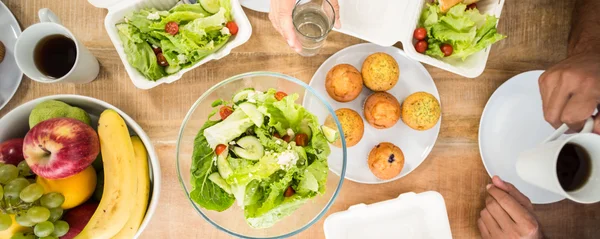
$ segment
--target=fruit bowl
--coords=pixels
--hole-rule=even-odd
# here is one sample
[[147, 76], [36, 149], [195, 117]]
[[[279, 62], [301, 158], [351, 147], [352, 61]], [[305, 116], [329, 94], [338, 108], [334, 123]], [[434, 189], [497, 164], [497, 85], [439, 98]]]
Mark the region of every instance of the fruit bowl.
[[40, 103], [49, 100], [57, 100], [82, 109], [89, 113], [91, 120], [91, 125], [96, 128], [100, 114], [107, 109], [111, 109], [117, 112], [123, 119], [128, 127], [130, 135], [136, 135], [140, 138], [146, 149], [148, 156], [148, 160], [150, 184], [150, 196], [147, 209], [141, 225], [135, 236], [136, 239], [148, 224], [156, 209], [160, 192], [160, 184], [161, 178], [159, 161], [149, 138], [140, 126], [130, 117], [122, 111], [112, 105], [100, 100], [88, 97], [76, 95], [54, 95], [40, 98], [27, 102], [15, 108], [0, 119], [0, 142], [15, 138], [21, 138], [25, 136], [30, 129], [28, 122], [30, 114], [34, 107]]
[[[308, 101], [304, 107], [311, 109], [310, 113], [321, 116], [316, 120], [319, 125], [323, 125], [326, 119], [324, 116], [330, 117], [334, 120], [336, 127], [335, 131], [341, 132], [341, 126], [332, 108], [325, 98], [317, 93], [305, 83], [292, 77], [277, 73], [269, 72], [252, 72], [231, 77], [217, 84], [204, 93], [193, 105], [186, 116], [181, 127], [177, 144], [177, 169], [180, 182], [194, 209], [207, 221], [219, 229], [233, 236], [243, 238], [280, 238], [289, 237], [306, 229], [323, 217], [335, 200], [341, 188], [344, 179], [346, 164], [346, 143], [342, 139], [342, 157], [327, 157], [326, 159], [329, 164], [333, 162], [343, 166], [339, 175], [324, 170], [327, 180], [323, 184], [325, 189], [323, 193], [309, 199], [296, 210], [284, 218], [277, 214], [277, 219], [282, 219], [271, 226], [258, 229], [249, 225], [246, 221], [243, 209], [235, 203], [221, 212], [206, 209], [200, 205], [190, 196], [194, 187], [191, 180], [194, 177], [190, 171], [194, 167], [192, 157], [195, 139], [202, 127], [208, 120], [213, 110], [213, 103], [217, 100], [229, 101], [235, 95], [252, 88], [251, 94], [259, 95], [270, 89], [285, 92], [289, 96], [296, 94], [300, 97], [294, 101], [297, 105]], [[245, 111], [243, 105], [253, 101], [248, 97], [246, 103], [240, 103], [235, 109]], [[312, 132], [314, 142], [315, 133], [314, 127], [308, 130]], [[273, 133], [272, 139], [276, 142], [279, 137]], [[286, 190], [284, 195], [278, 195], [282, 197], [291, 197]], [[265, 122], [270, 122], [270, 118], [265, 116]], [[275, 93], [275, 99], [282, 100]], [[242, 137], [236, 143], [241, 144]], [[217, 147], [216, 154], [220, 154]], [[292, 186], [286, 186], [289, 190]]]

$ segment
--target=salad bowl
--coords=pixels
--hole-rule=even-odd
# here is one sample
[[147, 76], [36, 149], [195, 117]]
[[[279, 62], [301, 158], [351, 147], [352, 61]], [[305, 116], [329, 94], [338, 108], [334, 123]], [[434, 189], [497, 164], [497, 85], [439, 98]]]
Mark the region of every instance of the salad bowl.
[[[177, 142], [177, 167], [179, 180], [193, 208], [206, 220], [219, 229], [233, 236], [244, 238], [280, 238], [292, 236], [308, 228], [324, 215], [336, 199], [344, 179], [347, 155], [345, 141], [341, 139], [343, 155], [329, 158], [331, 142], [338, 137], [343, 138], [341, 127], [333, 109], [325, 99], [302, 81], [282, 74], [270, 72], [252, 72], [231, 77], [217, 84], [203, 94], [194, 104], [183, 121]], [[328, 165], [333, 162], [343, 165], [340, 175], [329, 172]], [[330, 128], [323, 125], [327, 117], [335, 122], [335, 127]], [[316, 108], [329, 113], [324, 118], [322, 112], [317, 118], [312, 111]], [[310, 113], [302, 104], [308, 100], [312, 103]]]

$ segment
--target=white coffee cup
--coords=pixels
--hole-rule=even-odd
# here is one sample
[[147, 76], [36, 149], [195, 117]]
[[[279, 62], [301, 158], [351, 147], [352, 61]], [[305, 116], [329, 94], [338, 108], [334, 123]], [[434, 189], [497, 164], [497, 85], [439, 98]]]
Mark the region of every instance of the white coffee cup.
[[[600, 135], [591, 133], [594, 127], [594, 120], [591, 118], [587, 120], [583, 129], [580, 133], [559, 139], [559, 137], [566, 133], [569, 129], [567, 125], [562, 126], [554, 132], [551, 136], [538, 146], [519, 155], [516, 165], [517, 174], [525, 181], [536, 186], [563, 196], [573, 201], [580, 203], [594, 203], [600, 201]], [[583, 186], [573, 191], [565, 191], [560, 184], [557, 173], [557, 163], [560, 152], [566, 144], [575, 144], [586, 150], [590, 157], [591, 168], [589, 177]]]
[[[61, 25], [59, 18], [51, 11], [47, 8], [43, 8], [38, 11], [40, 22], [29, 27], [21, 33], [15, 45], [15, 57], [18, 67], [30, 78], [35, 81], [43, 83], [55, 83], [59, 82], [64, 83], [88, 83], [94, 80], [97, 76], [99, 72], [99, 64], [97, 60], [85, 46], [78, 41], [75, 37], [68, 29]], [[34, 50], [39, 41], [47, 36], [57, 34], [63, 35], [73, 40], [76, 47], [76, 59], [74, 65], [68, 73], [60, 78], [54, 78], [46, 75], [39, 71], [34, 61]]]

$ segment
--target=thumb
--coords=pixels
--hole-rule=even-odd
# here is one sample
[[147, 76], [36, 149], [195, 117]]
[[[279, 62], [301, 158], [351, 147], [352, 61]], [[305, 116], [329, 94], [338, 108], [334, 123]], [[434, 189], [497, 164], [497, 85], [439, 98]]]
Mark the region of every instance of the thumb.
[[282, 34], [286, 40], [289, 46], [297, 52], [301, 52], [301, 45], [297, 38], [295, 28], [291, 16], [292, 15], [284, 17], [281, 21], [281, 26], [280, 24]]
[[330, 2], [334, 10], [335, 16], [335, 20], [334, 27], [338, 29], [342, 28], [341, 27], [340, 14], [340, 9], [338, 0], [332, 0], [328, 1]]
[[514, 198], [522, 205], [530, 211], [534, 210], [530, 200], [530, 199], [520, 192], [515, 186], [510, 183], [504, 181], [498, 176], [494, 176], [492, 179], [493, 185], [502, 190], [506, 192]]

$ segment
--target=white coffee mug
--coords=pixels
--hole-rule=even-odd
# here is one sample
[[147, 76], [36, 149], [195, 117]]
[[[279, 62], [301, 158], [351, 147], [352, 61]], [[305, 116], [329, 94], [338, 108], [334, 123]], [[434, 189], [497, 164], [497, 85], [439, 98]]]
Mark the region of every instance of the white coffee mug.
[[[570, 129], [565, 124], [554, 132], [551, 136], [538, 146], [519, 155], [516, 165], [517, 174], [525, 181], [536, 186], [563, 196], [573, 201], [580, 203], [594, 203], [600, 201], [600, 135], [591, 133], [594, 127], [594, 120], [591, 118], [587, 120], [583, 129], [580, 133], [561, 139], [558, 138]], [[557, 163], [560, 152], [566, 144], [575, 144], [586, 150], [590, 157], [590, 173], [589, 177], [583, 186], [573, 191], [565, 191], [560, 184], [557, 173]]]
[[[85, 46], [78, 41], [75, 37], [68, 29], [61, 25], [59, 18], [51, 11], [46, 8], [38, 10], [38, 15], [40, 19], [40, 23], [35, 24], [24, 30], [17, 40], [15, 47], [15, 58], [18, 66], [23, 72], [26, 75], [33, 80], [43, 83], [88, 83], [94, 80], [97, 76], [99, 72], [99, 64], [97, 60]], [[76, 47], [76, 59], [74, 65], [68, 73], [60, 78], [54, 78], [46, 75], [39, 71], [34, 61], [34, 50], [39, 41], [47, 36], [57, 34], [63, 35], [73, 40]]]

